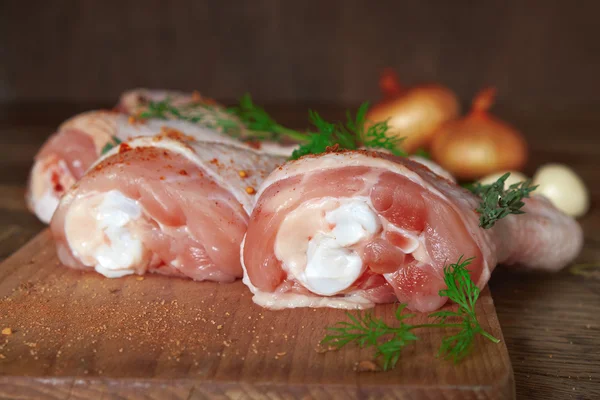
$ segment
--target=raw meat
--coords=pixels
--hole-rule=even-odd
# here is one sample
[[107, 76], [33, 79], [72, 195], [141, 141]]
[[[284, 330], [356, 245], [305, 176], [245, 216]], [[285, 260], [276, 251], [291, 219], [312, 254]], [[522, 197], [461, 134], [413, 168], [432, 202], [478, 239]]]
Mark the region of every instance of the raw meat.
[[239, 254], [240, 246], [254, 202], [254, 190], [272, 170], [285, 161], [284, 157], [272, 156], [242, 146], [224, 143], [195, 141], [185, 135], [169, 132], [158, 136], [137, 138], [115, 147], [93, 166], [63, 197], [51, 223], [51, 229], [56, 241], [60, 260], [69, 267], [94, 270], [108, 277], [154, 272], [199, 280], [230, 281], [242, 276]]
[[273, 172], [261, 186], [242, 249], [242, 261], [245, 271], [244, 281], [254, 293], [254, 302], [267, 308], [310, 307], [362, 308], [398, 300], [414, 310], [425, 312], [437, 309], [448, 300], [437, 295], [444, 288], [443, 269], [445, 265], [456, 262], [460, 256], [474, 258], [469, 268], [472, 279], [481, 289], [498, 263], [519, 264], [525, 267], [547, 270], [559, 270], [576, 257], [582, 246], [582, 232], [576, 221], [558, 211], [543, 198], [535, 196], [526, 201], [525, 214], [510, 216], [499, 221], [492, 229], [484, 230], [478, 226], [479, 214], [475, 212], [481, 199], [451, 181], [436, 174], [425, 166], [405, 158], [367, 151], [355, 151], [309, 156], [285, 164]]
[[[246, 148], [250, 146], [233, 138], [197, 124], [179, 120], [164, 120], [152, 119], [142, 121], [115, 111], [92, 111], [75, 116], [61, 125], [56, 133], [49, 138], [36, 156], [29, 180], [27, 198], [29, 208], [44, 222], [49, 222], [60, 198], [66, 190], [82, 177], [84, 173], [99, 156], [107, 144], [116, 143], [115, 138], [122, 141], [139, 136], [150, 136], [169, 131], [177, 131], [196, 140], [225, 143]], [[289, 154], [291, 150], [273, 145], [268, 145], [261, 151], [278, 154]]]
[[[223, 106], [211, 98], [203, 97], [200, 93], [195, 91], [191, 93], [163, 90], [135, 89], [123, 93], [120, 97], [116, 109], [121, 112], [136, 117], [140, 116], [149, 111], [151, 102], [155, 103], [164, 102], [171, 108], [175, 108], [180, 115], [192, 119], [197, 124], [240, 139], [248, 138], [248, 133], [241, 121]], [[168, 119], [178, 119], [179, 117], [167, 111], [162, 114]]]

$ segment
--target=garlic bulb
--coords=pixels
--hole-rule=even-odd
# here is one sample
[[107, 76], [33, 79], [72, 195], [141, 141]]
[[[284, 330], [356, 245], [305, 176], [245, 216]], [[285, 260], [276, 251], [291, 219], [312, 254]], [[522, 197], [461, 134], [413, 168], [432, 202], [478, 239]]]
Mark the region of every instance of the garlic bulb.
[[533, 185], [540, 185], [533, 193], [536, 195], [542, 195], [548, 198], [553, 204], [557, 208], [566, 214], [575, 217], [583, 216], [589, 208], [589, 193], [583, 181], [572, 169], [565, 165], [561, 164], [548, 164], [539, 168], [533, 178]]
[[479, 180], [479, 183], [483, 185], [487, 185], [491, 184], [495, 182], [502, 176], [508, 172], [511, 173], [507, 179], [504, 184], [505, 190], [513, 184], [525, 181], [528, 179], [523, 173], [517, 171], [509, 170], [511, 171], [506, 171], [490, 174]]
[[430, 139], [435, 130], [443, 123], [459, 116], [459, 103], [454, 93], [450, 90], [440, 85], [434, 84], [405, 88], [400, 85], [396, 74], [393, 70], [387, 69], [382, 74], [379, 83], [383, 98], [380, 102], [373, 105], [367, 114], [367, 125], [387, 120], [389, 129], [387, 133], [388, 137], [401, 137], [405, 139], [399, 144], [402, 149], [409, 153], [413, 153], [420, 148], [429, 146]]

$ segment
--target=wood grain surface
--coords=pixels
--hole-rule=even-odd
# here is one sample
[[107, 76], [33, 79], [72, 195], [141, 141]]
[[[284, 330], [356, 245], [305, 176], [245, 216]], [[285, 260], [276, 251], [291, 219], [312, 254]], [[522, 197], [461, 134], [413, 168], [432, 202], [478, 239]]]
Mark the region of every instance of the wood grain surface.
[[[568, 163], [582, 176], [591, 191], [592, 205], [590, 213], [580, 220], [585, 232], [585, 248], [576, 263], [588, 263], [597, 266], [576, 274], [568, 268], [557, 274], [533, 274], [500, 267], [493, 274], [490, 287], [514, 371], [517, 397], [528, 399], [600, 399], [600, 312], [600, 275], [598, 267], [600, 259], [600, 171], [598, 164], [600, 153], [600, 118], [597, 114], [580, 112], [515, 114], [500, 109], [499, 113], [524, 132], [532, 148], [532, 157], [527, 169], [530, 174], [541, 163], [553, 161]], [[90, 104], [39, 104], [0, 107], [0, 258], [6, 258], [45, 227], [28, 213], [23, 203], [24, 185], [32, 158], [43, 140], [63, 120], [77, 112], [93, 108]], [[61, 356], [50, 360], [56, 368], [79, 368], [84, 374], [83, 381], [64, 376], [43, 381], [50, 392], [66, 398], [100, 398], [100, 390], [105, 384], [100, 377], [87, 378], [91, 383], [85, 384], [85, 367], [92, 371], [97, 343], [88, 343], [78, 360], [66, 339], [76, 340], [75, 334], [84, 332], [69, 331], [70, 320], [88, 321], [89, 334], [99, 335], [92, 329], [95, 321], [109, 317], [103, 314], [99, 300], [118, 281], [101, 279], [105, 286], [84, 299], [94, 305], [84, 314], [75, 312], [81, 304], [65, 303], [65, 310], [52, 310], [63, 316], [50, 325], [48, 317], [40, 316], [39, 327], [48, 327], [55, 341], [59, 332], [64, 344]], [[29, 270], [32, 286], [14, 274], [10, 285], [18, 289], [9, 296], [41, 301], [39, 307], [50, 307], [43, 299], [52, 299], [53, 291], [64, 286], [70, 277], [80, 273], [50, 266], [48, 270]], [[173, 380], [152, 362], [137, 364], [129, 376], [151, 371], [162, 376], [162, 385], [146, 398], [173, 398], [201, 396], [206, 393], [190, 392], [193, 382]], [[120, 292], [111, 293], [114, 302], [123, 301], [124, 293], [138, 293], [141, 313], [148, 300], [142, 294], [160, 279], [151, 275], [140, 282], [131, 277], [124, 281]], [[299, 127], [305, 126], [307, 107], [279, 105], [267, 108], [286, 124]], [[182, 326], [175, 308], [174, 315], [158, 314], [153, 324], [158, 339], [168, 336], [158, 328], [175, 328]], [[17, 339], [17, 331], [12, 338], [19, 340], [21, 354], [35, 361], [47, 356], [48, 348], [31, 346], [34, 341]], [[93, 274], [82, 274], [82, 282], [65, 290], [73, 300], [83, 301], [84, 285], [100, 279]], [[128, 335], [117, 331], [127, 327], [136, 332], [141, 328], [136, 325], [137, 315], [128, 320], [116, 309], [114, 319], [120, 323], [116, 330], [105, 335]], [[177, 344], [166, 339], [161, 344], [166, 349], [159, 361], [177, 367]], [[312, 354], [316, 357], [334, 358], [340, 368], [352, 368], [353, 358], [338, 360], [342, 353]], [[178, 299], [182, 312], [193, 314], [198, 306], [169, 292], [168, 300]], [[328, 118], [341, 117], [343, 109], [336, 107], [319, 109]], [[133, 389], [117, 385], [116, 390], [132, 397], [146, 386], [141, 384]], [[330, 393], [316, 385], [311, 388], [314, 398], [326, 397]], [[154, 355], [159, 344], [148, 339], [147, 355]], [[12, 386], [27, 386], [28, 378], [10, 379]], [[235, 327], [220, 315], [222, 327], [215, 334]], [[197, 310], [197, 317], [209, 319], [210, 310]], [[228, 358], [225, 354], [226, 368], [233, 368], [235, 357]], [[268, 365], [282, 366], [281, 359], [275, 360], [276, 352]], [[285, 339], [274, 342], [273, 350], [278, 352]], [[216, 375], [221, 385], [231, 381], [221, 375]], [[227, 392], [233, 396], [241, 394], [231, 385]], [[65, 379], [71, 379], [72, 387], [65, 389], [62, 385]], [[103, 369], [108, 377], [118, 366]], [[193, 364], [193, 355], [179, 360]], [[181, 332], [171, 329], [174, 338], [180, 338]], [[359, 375], [358, 385], [364, 385], [363, 373]], [[297, 389], [297, 379], [287, 386]], [[132, 343], [127, 339], [123, 339], [123, 348]], [[35, 362], [35, 371], [45, 368]], [[11, 364], [10, 368], [21, 368], [22, 364]], [[132, 349], [142, 353], [137, 343]], [[197, 367], [190, 366], [190, 371], [198, 371]], [[7, 273], [0, 267], [0, 276]], [[3, 302], [0, 315], [6, 310]], [[186, 287], [185, 280], [177, 283]], [[18, 322], [32, 324], [31, 320]], [[48, 286], [53, 281], [57, 287]], [[257, 374], [262, 367], [256, 366]], [[35, 397], [39, 392], [29, 393]]]
[[[226, 399], [245, 398], [256, 399], [313, 398], [350, 399], [363, 398], [508, 399], [513, 397], [514, 383], [505, 343], [494, 344], [479, 336], [476, 343], [477, 351], [458, 365], [437, 359], [435, 354], [443, 336], [452, 331], [425, 331], [418, 342], [404, 351], [398, 367], [388, 372], [354, 372], [355, 363], [373, 360], [372, 351], [353, 347], [339, 351], [319, 352], [319, 344], [326, 327], [346, 318], [343, 310], [324, 309], [266, 310], [252, 303], [250, 291], [239, 281], [232, 284], [202, 283], [153, 275], [110, 280], [94, 273], [69, 270], [58, 263], [50, 233], [46, 230], [0, 266], [0, 326], [11, 328], [12, 334], [4, 335], [0, 351], [0, 396], [36, 399], [43, 396], [65, 400], [75, 390], [88, 398], [146, 397], [166, 389], [174, 399], [222, 398]], [[491, 296], [487, 290], [482, 293], [477, 310], [482, 327], [502, 339]], [[376, 315], [392, 322], [396, 306], [391, 304], [375, 308]], [[414, 319], [410, 323], [425, 323], [424, 315]]]

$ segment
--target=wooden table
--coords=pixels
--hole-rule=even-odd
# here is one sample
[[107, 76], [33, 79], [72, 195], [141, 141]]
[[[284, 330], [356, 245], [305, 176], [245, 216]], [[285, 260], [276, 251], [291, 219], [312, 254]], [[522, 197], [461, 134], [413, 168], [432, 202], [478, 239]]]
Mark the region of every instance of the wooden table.
[[[581, 222], [585, 232], [585, 248], [576, 263], [591, 263], [597, 266], [578, 274], [569, 268], [557, 274], [526, 274], [503, 268], [496, 270], [491, 280], [490, 285], [514, 370], [518, 398], [539, 399], [563, 398], [584, 399], [600, 398], [600, 207], [600, 115], [584, 112], [562, 112], [534, 113], [500, 112], [525, 133], [531, 145], [532, 155], [527, 172], [532, 173], [537, 165], [546, 162], [562, 162], [571, 165], [585, 180], [592, 194], [592, 210]], [[76, 113], [93, 108], [93, 105], [43, 104], [0, 106], [0, 260], [4, 259], [43, 229], [44, 225], [27, 211], [23, 198], [25, 184], [33, 156], [43, 141], [61, 121]], [[269, 108], [277, 118], [291, 126], [304, 127], [306, 106], [278, 106]], [[327, 117], [339, 117], [342, 111], [340, 107], [315, 107]]]

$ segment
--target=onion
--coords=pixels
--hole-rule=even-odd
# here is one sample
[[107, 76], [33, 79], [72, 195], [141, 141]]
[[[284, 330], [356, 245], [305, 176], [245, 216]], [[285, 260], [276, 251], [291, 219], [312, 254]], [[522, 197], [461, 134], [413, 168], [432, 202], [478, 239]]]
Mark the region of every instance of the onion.
[[385, 69], [382, 73], [379, 83], [383, 98], [380, 102], [372, 106], [366, 116], [368, 124], [388, 120], [388, 137], [405, 137], [405, 140], [398, 145], [404, 150], [411, 153], [422, 147], [428, 147], [432, 134], [441, 124], [458, 116], [459, 112], [459, 103], [454, 93], [448, 89], [439, 85], [432, 84], [407, 88], [403, 88], [400, 84], [396, 73], [390, 69]]
[[525, 139], [516, 129], [488, 113], [489, 109], [493, 103], [496, 89], [489, 88], [480, 92], [474, 99], [470, 113], [465, 118], [447, 122], [436, 131], [432, 140], [431, 149], [432, 158], [439, 164], [459, 179], [472, 180], [497, 172], [508, 170], [521, 170], [527, 161], [527, 145]]

